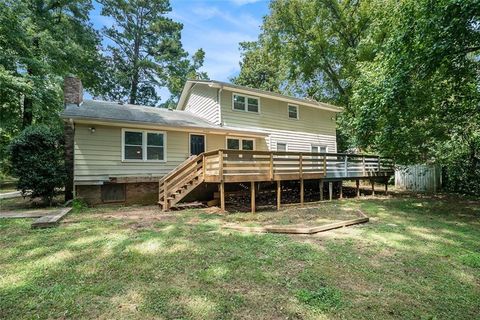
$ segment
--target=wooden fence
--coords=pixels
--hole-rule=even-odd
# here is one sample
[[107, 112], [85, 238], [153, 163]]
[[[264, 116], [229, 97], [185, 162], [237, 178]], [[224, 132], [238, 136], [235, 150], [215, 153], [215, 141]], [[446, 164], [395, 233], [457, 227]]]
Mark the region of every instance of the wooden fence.
[[435, 193], [442, 187], [442, 174], [441, 167], [437, 165], [411, 165], [409, 166], [396, 166], [395, 171], [395, 187], [402, 189], [417, 192], [430, 192]]

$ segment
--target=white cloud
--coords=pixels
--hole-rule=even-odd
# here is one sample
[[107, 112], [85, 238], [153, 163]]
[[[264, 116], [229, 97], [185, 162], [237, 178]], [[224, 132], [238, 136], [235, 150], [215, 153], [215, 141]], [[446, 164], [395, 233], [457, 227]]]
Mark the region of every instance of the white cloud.
[[198, 6], [192, 8], [193, 18], [199, 20], [209, 20], [215, 18], [220, 19], [232, 25], [237, 29], [249, 30], [250, 32], [258, 30], [262, 22], [249, 14], [244, 13], [232, 15], [231, 13], [223, 11], [215, 7]]

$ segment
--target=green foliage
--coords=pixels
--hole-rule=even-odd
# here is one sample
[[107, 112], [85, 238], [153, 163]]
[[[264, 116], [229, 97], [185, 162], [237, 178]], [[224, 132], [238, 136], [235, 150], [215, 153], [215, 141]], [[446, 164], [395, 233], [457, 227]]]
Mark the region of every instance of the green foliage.
[[261, 43], [262, 39], [257, 42], [244, 42], [240, 43], [240, 47], [242, 54], [242, 60], [240, 63], [241, 70], [239, 74], [231, 79], [232, 82], [238, 85], [261, 89], [273, 92], [280, 92], [280, 88], [283, 82], [285, 77], [281, 62], [271, 63], [276, 59], [280, 59], [280, 57], [275, 57], [270, 50], [266, 47], [268, 46]]
[[188, 58], [188, 54], [182, 47], [180, 39], [183, 26], [167, 16], [171, 8], [168, 0], [101, 0], [102, 8], [102, 15], [110, 17], [116, 22], [111, 26], [103, 29], [103, 35], [114, 44], [107, 47], [108, 54], [106, 58], [107, 72], [104, 73], [103, 86], [97, 93], [107, 99], [137, 104], [156, 106], [160, 99], [157, 94], [157, 90], [162, 87], [168, 87], [174, 96], [178, 96], [187, 77], [200, 78], [206, 78], [206, 74], [197, 71], [203, 65], [204, 53], [201, 49], [194, 54], [192, 61]]
[[471, 253], [462, 256], [459, 258], [462, 263], [470, 267], [480, 269], [480, 254], [478, 253]]
[[[274, 73], [273, 80], [281, 82], [280, 91], [310, 97], [344, 106], [346, 111], [338, 117], [338, 149], [356, 148], [390, 157], [403, 164], [433, 162], [440, 163], [445, 169], [447, 186], [450, 190], [478, 195], [480, 187], [480, 151], [478, 137], [480, 130], [480, 58], [480, 15], [478, 0], [418, 0], [396, 1], [392, 0], [342, 1], [338, 0], [278, 0], [271, 3], [271, 13], [264, 20], [263, 31], [257, 44], [245, 48], [239, 80], [245, 74], [268, 87], [269, 77], [262, 77], [272, 60], [286, 66], [286, 74]], [[262, 52], [268, 52], [274, 58], [254, 59]]]
[[88, 208], [88, 204], [82, 199], [77, 198], [73, 200], [72, 203], [73, 212], [83, 212]]
[[43, 124], [56, 127], [60, 124], [58, 113], [63, 107], [62, 85], [64, 76], [71, 73], [78, 75], [84, 82], [87, 89], [97, 88], [99, 82], [98, 73], [102, 73], [100, 56], [97, 49], [100, 39], [97, 33], [88, 22], [88, 14], [92, 8], [90, 0], [59, 1], [47, 0], [27, 0], [23, 1], [3, 0], [0, 4], [0, 164], [5, 167], [6, 146], [23, 128], [32, 124]]
[[480, 187], [480, 145], [479, 141], [480, 125], [480, 93], [478, 85], [480, 79], [478, 53], [480, 49], [478, 26], [480, 15], [477, 1], [460, 1], [445, 0], [438, 3], [426, 0], [396, 2], [386, 8], [378, 7], [374, 15], [377, 20], [376, 27], [371, 30], [370, 39], [379, 39], [378, 33], [383, 35], [377, 43], [377, 53], [373, 59], [359, 64], [359, 74], [352, 95], [352, 112], [348, 115], [350, 130], [358, 146], [380, 151], [402, 163], [413, 163], [434, 161], [444, 165], [447, 175], [447, 186], [452, 190], [465, 193], [478, 194]]
[[325, 311], [334, 310], [339, 308], [341, 304], [341, 294], [337, 289], [328, 287], [321, 287], [314, 291], [311, 291], [306, 289], [302, 289], [297, 292], [296, 296], [299, 301], [311, 307], [317, 311]]
[[9, 147], [10, 156], [12, 165], [12, 174], [18, 178], [17, 188], [25, 196], [31, 191], [30, 198], [42, 197], [45, 202], [50, 204], [56, 193], [56, 188], [63, 188], [65, 177], [65, 169], [63, 161], [63, 150], [61, 146], [60, 134], [51, 130], [45, 126], [31, 126], [22, 131], [12, 142]]

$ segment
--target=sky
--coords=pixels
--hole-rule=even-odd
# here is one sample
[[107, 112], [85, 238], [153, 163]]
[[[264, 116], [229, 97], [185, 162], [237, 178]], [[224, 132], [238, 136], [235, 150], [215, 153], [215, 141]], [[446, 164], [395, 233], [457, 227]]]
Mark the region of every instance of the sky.
[[[255, 41], [259, 35], [263, 17], [268, 14], [268, 0], [170, 0], [172, 11], [169, 15], [172, 19], [183, 24], [182, 37], [182, 43], [185, 50], [192, 54], [201, 47], [205, 52], [205, 59], [202, 71], [206, 71], [210, 79], [225, 81], [238, 74], [240, 57], [239, 43], [243, 41]], [[100, 29], [104, 26], [110, 26], [113, 22], [108, 18], [100, 15], [100, 5], [96, 4], [91, 14], [91, 19], [96, 29]], [[168, 90], [159, 90], [163, 100], [168, 97]]]

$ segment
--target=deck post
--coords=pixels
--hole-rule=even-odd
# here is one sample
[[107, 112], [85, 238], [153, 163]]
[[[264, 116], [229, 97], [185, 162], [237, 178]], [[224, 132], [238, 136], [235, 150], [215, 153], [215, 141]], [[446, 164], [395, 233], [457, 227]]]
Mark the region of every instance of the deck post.
[[255, 200], [255, 182], [253, 181], [251, 181], [251, 188], [250, 186], [251, 192], [251, 212], [254, 213], [255, 213], [256, 209]]
[[323, 201], [324, 199], [323, 192], [324, 194], [324, 182], [321, 178], [319, 183], [320, 197], [320, 201]]
[[343, 199], [343, 181], [340, 181], [340, 185], [339, 188], [340, 186], [339, 194], [339, 198], [342, 199]]
[[202, 156], [202, 168], [203, 180], [205, 180], [206, 172], [206, 160], [205, 162], [206, 158], [204, 154]]
[[220, 198], [221, 210], [222, 212], [225, 211], [225, 194], [224, 181], [221, 181], [219, 186], [220, 192]]
[[167, 211], [168, 210], [168, 206], [167, 191], [167, 183], [168, 183], [166, 179], [163, 184], [164, 184], [164, 200], [163, 211]]
[[344, 164], [344, 176], [347, 177], [348, 177], [348, 156], [345, 155]]
[[270, 166], [269, 170], [270, 176], [270, 180], [273, 180], [274, 173], [273, 166], [273, 152], [271, 152], [270, 155]]
[[331, 201], [333, 197], [333, 182], [329, 182], [329, 200]]
[[223, 151], [221, 150], [219, 150], [219, 168], [220, 188], [220, 196], [221, 210], [222, 212], [225, 211], [225, 188], [224, 184], [223, 167]]
[[372, 178], [371, 182], [372, 190], [372, 196], [375, 196], [375, 182]]
[[223, 151], [221, 150], [219, 150], [219, 178], [222, 183], [224, 181], [223, 168]]
[[304, 154], [300, 153], [299, 158], [299, 165], [300, 179], [303, 179], [303, 155]]
[[388, 195], [388, 179], [385, 179], [385, 195]]
[[366, 172], [365, 161], [365, 156], [362, 156], [362, 166], [363, 176], [366, 176]]
[[300, 202], [303, 207], [304, 204], [304, 181], [302, 177], [300, 180]]
[[360, 190], [359, 183], [359, 179], [356, 179], [356, 197], [359, 198], [360, 196]]
[[281, 206], [281, 181], [279, 180], [277, 180], [277, 210], [280, 210]]

